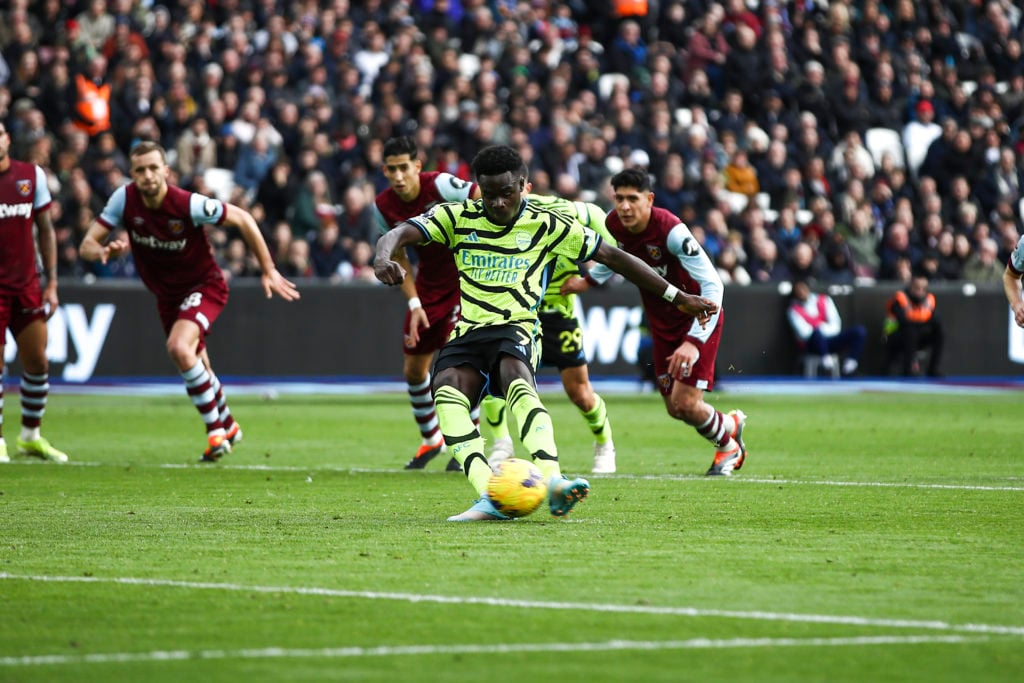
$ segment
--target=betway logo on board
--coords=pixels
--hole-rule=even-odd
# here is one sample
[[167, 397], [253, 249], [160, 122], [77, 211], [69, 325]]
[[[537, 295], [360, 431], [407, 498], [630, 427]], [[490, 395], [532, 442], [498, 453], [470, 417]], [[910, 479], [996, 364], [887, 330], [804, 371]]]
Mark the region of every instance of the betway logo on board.
[[614, 364], [620, 360], [631, 364], [635, 363], [641, 334], [639, 328], [642, 318], [642, 307], [636, 306], [591, 307], [584, 312], [578, 296], [576, 302], [576, 315], [583, 329], [584, 351], [589, 364]]
[[1020, 364], [1024, 364], [1024, 329], [1016, 325], [1013, 310], [1008, 308], [1008, 355], [1011, 362]]
[[[48, 322], [48, 333], [47, 356], [52, 363], [65, 363], [61, 372], [61, 379], [70, 382], [85, 382], [91, 378], [107, 337], [115, 311], [115, 304], [97, 304], [90, 321], [82, 304], [68, 304], [59, 306], [57, 311]], [[5, 364], [13, 362], [17, 354], [17, 348], [9, 330], [5, 330], [6, 344], [3, 355]], [[77, 359], [69, 363], [69, 340], [75, 349]]]

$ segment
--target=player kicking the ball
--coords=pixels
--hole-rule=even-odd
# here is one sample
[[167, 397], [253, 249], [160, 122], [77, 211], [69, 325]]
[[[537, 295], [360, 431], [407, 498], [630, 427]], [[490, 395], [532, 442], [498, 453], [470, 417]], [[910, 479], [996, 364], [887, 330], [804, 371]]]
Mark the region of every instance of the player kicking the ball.
[[583, 478], [570, 480], [561, 474], [551, 418], [538, 397], [535, 381], [537, 359], [537, 309], [543, 296], [547, 267], [560, 255], [577, 262], [596, 260], [621, 273], [646, 291], [655, 291], [706, 322], [718, 308], [712, 301], [680, 292], [642, 262], [611, 245], [569, 216], [531, 205], [525, 197], [527, 179], [523, 173], [523, 159], [516, 150], [503, 144], [481, 149], [471, 164], [481, 191], [481, 200], [442, 204], [393, 228], [378, 241], [374, 266], [377, 277], [387, 285], [402, 284], [406, 271], [391, 257], [402, 246], [430, 241], [442, 244], [455, 253], [462, 300], [462, 317], [437, 358], [433, 383], [439, 421], [448, 449], [459, 463], [478, 496], [476, 504], [449, 521], [478, 521], [506, 519], [488, 499], [486, 490], [492, 471], [484, 455], [484, 441], [469, 414], [488, 385], [492, 393], [504, 398], [521, 431], [523, 445], [548, 480], [550, 513], [562, 517], [589, 494], [590, 484]]
[[[228, 284], [215, 260], [203, 226], [209, 224], [237, 227], [262, 268], [261, 283], [267, 298], [275, 294], [290, 302], [299, 298], [298, 290], [277, 271], [253, 215], [243, 209], [169, 184], [165, 150], [154, 142], [140, 142], [130, 152], [131, 183], [114, 191], [99, 217], [91, 225], [79, 249], [83, 259], [104, 262], [131, 251], [142, 282], [156, 296], [158, 310], [167, 339], [165, 348], [181, 375], [190, 398], [206, 425], [207, 445], [200, 461], [216, 462], [242, 439], [242, 431], [229, 410], [221, 384], [212, 369], [204, 338], [228, 301]], [[124, 227], [129, 237], [107, 241], [112, 231]]]

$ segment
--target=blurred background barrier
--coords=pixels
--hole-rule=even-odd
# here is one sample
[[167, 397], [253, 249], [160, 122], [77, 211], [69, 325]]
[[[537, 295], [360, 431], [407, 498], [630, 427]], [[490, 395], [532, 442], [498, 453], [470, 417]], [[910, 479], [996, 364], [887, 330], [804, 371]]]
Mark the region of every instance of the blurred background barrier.
[[[266, 300], [256, 281], [234, 281], [228, 307], [208, 338], [220, 375], [266, 378], [396, 379], [402, 374], [401, 325], [406, 304], [398, 291], [374, 285], [331, 286], [314, 281], [302, 282], [302, 300], [289, 305], [277, 299]], [[55, 381], [74, 382], [172, 377], [175, 372], [164, 351], [164, 342], [152, 296], [136, 282], [62, 285], [60, 310], [50, 321], [51, 378]], [[947, 336], [942, 370], [946, 376], [1010, 376], [1018, 374], [1024, 361], [1024, 331], [1012, 326], [1002, 288], [932, 283]], [[788, 297], [773, 286], [726, 287], [725, 326], [717, 373], [723, 382], [731, 376], [801, 375], [797, 352], [784, 313]], [[640, 338], [639, 294], [631, 284], [619, 284], [589, 291], [582, 299], [581, 318], [588, 357], [594, 377], [637, 377], [636, 351]], [[898, 288], [894, 285], [830, 290], [845, 324], [863, 323], [868, 329], [868, 342], [862, 365], [862, 375], [880, 375], [883, 367], [882, 325], [886, 299]], [[8, 335], [5, 353], [9, 377], [20, 371], [14, 360], [16, 347]]]

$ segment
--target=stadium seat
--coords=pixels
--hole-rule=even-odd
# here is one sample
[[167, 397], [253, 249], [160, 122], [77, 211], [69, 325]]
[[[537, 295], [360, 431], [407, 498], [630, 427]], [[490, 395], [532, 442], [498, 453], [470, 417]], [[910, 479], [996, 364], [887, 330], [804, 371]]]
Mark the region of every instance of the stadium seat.
[[985, 52], [984, 46], [980, 39], [973, 34], [961, 31], [956, 33], [955, 38], [959, 50], [964, 61], [968, 61], [973, 57], [977, 57], [984, 58]]
[[839, 358], [837, 354], [818, 355], [808, 354], [804, 354], [802, 361], [804, 378], [814, 379], [818, 378], [823, 367], [823, 362], [825, 358], [831, 359], [831, 367], [826, 368], [832, 379], [839, 379], [841, 370]]
[[744, 194], [725, 190], [721, 192], [720, 198], [724, 199], [729, 205], [734, 214], [738, 214], [747, 208], [747, 206], [750, 202], [750, 198]]
[[765, 192], [760, 192], [754, 196], [754, 200], [757, 206], [764, 211], [768, 211], [771, 206], [771, 197], [769, 193]]
[[605, 166], [611, 175], [617, 174], [625, 168], [625, 164], [621, 157], [614, 155], [610, 155], [605, 160]]
[[469, 80], [473, 79], [479, 72], [481, 67], [481, 60], [477, 55], [470, 53], [462, 53], [458, 58], [458, 67], [461, 76]]
[[628, 91], [629, 85], [629, 79], [627, 75], [619, 73], [607, 73], [600, 76], [597, 81], [599, 98], [603, 101], [607, 100], [611, 95], [616, 86], [625, 87]]
[[222, 201], [230, 201], [235, 187], [234, 177], [234, 173], [231, 169], [215, 168], [206, 169], [203, 173], [203, 180], [206, 185], [213, 196]]
[[865, 136], [865, 146], [872, 156], [876, 169], [881, 168], [882, 160], [886, 152], [891, 154], [897, 167], [902, 168], [906, 167], [904, 150], [899, 131], [887, 128], [876, 127], [867, 130]]
[[977, 90], [978, 84], [976, 81], [965, 80], [960, 82], [961, 89], [968, 98]]
[[677, 124], [682, 128], [687, 128], [693, 123], [693, 111], [687, 107], [679, 107], [674, 112], [674, 116]]

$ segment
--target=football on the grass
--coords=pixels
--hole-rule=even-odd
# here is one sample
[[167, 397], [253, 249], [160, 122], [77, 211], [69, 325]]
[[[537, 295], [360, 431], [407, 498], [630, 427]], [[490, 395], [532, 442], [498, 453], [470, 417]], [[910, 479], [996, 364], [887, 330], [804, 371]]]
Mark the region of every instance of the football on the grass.
[[540, 470], [531, 462], [516, 458], [511, 458], [500, 463], [488, 483], [488, 497], [497, 510], [508, 517], [524, 517], [535, 511], [544, 501], [547, 495], [547, 484]]

